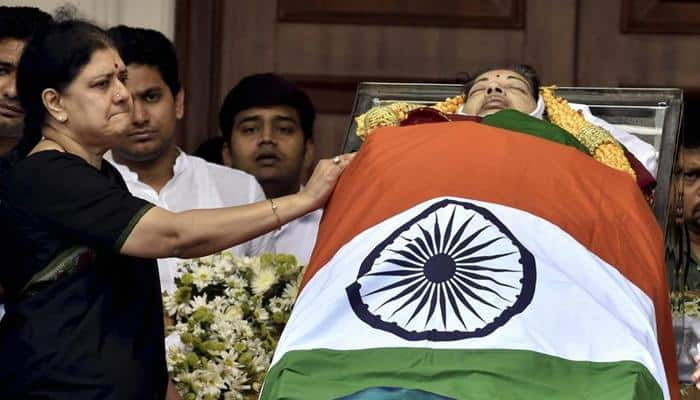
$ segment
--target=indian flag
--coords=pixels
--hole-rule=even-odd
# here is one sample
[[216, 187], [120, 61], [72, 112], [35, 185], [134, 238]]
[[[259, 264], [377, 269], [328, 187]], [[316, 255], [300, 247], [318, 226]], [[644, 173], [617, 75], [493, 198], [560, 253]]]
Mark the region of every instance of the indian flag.
[[662, 233], [633, 178], [598, 163], [579, 150], [536, 137], [473, 122], [455, 122], [380, 129], [370, 136], [344, 173], [326, 209], [300, 295], [278, 345], [261, 399], [669, 399], [678, 397], [677, 374], [663, 254]]

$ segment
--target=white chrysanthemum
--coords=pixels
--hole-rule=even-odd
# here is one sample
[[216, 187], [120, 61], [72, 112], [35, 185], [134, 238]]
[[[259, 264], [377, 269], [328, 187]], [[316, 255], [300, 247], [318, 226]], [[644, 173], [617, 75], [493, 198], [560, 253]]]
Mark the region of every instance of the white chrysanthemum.
[[177, 313], [179, 306], [179, 305], [175, 299], [175, 297], [171, 295], [164, 295], [163, 298], [163, 304], [164, 310], [168, 316], [173, 316]]
[[206, 335], [207, 333], [202, 327], [200, 324], [195, 324], [190, 330], [190, 331], [194, 336], [201, 337]]
[[189, 327], [187, 323], [185, 322], [179, 322], [174, 325], [174, 326], [171, 333], [181, 335], [189, 331]]
[[256, 319], [257, 320], [261, 321], [265, 321], [269, 320], [269, 313], [263, 308], [256, 308], [253, 313], [253, 314]]
[[228, 299], [229, 303], [234, 304], [240, 304], [249, 301], [250, 297], [248, 290], [244, 288], [237, 289], [231, 288], [225, 288], [224, 291], [224, 295]]
[[185, 353], [181, 351], [179, 347], [175, 346], [167, 347], [166, 358], [169, 373], [172, 373], [176, 368], [180, 368], [184, 366], [186, 361]]
[[194, 296], [194, 297], [190, 302], [190, 306], [193, 311], [195, 311], [200, 308], [210, 309], [208, 302], [206, 298], [206, 295], [202, 295], [200, 296]]
[[243, 317], [243, 312], [239, 305], [233, 304], [227, 308], [223, 314], [223, 318], [227, 321], [232, 321], [241, 320]]
[[219, 319], [215, 319], [215, 321], [210, 325], [210, 329], [212, 332], [212, 334], [223, 339], [228, 339], [230, 336], [235, 334], [230, 323], [227, 321]]
[[243, 398], [242, 394], [241, 394], [238, 392], [230, 392], [230, 391], [224, 393], [224, 400], [242, 400]]
[[200, 290], [213, 283], [214, 273], [213, 269], [209, 266], [205, 265], [198, 265], [192, 272], [194, 285]]
[[217, 256], [216, 252], [215, 254], [208, 255], [203, 257], [201, 257], [197, 260], [199, 264], [205, 264], [210, 265], [214, 263], [215, 256], [216, 258]]
[[178, 263], [176, 268], [176, 272], [178, 276], [182, 275], [182, 274], [191, 272], [193, 268], [195, 268], [197, 264], [195, 261], [191, 260], [183, 260]]
[[272, 287], [276, 283], [278, 278], [273, 268], [263, 267], [256, 271], [256, 274], [251, 283], [251, 288], [255, 294], [260, 295], [264, 293]]
[[255, 271], [261, 268], [261, 261], [259, 257], [246, 257], [239, 258], [234, 261], [236, 267], [242, 270], [251, 270]]
[[290, 282], [286, 284], [283, 292], [282, 297], [287, 299], [291, 299], [293, 303], [297, 297], [298, 293], [299, 285], [295, 282]]
[[234, 275], [227, 276], [225, 280], [226, 285], [230, 288], [237, 289], [244, 289], [248, 287], [248, 282], [242, 277], [236, 274], [232, 274]]
[[192, 372], [184, 371], [172, 377], [175, 382], [179, 382], [184, 384], [191, 385], [193, 384], [195, 380], [195, 376], [194, 372]]
[[222, 312], [228, 307], [229, 301], [225, 298], [222, 296], [215, 296], [213, 299], [208, 302], [209, 307], [211, 310], [215, 310], [215, 312]]
[[263, 350], [264, 351], [260, 352], [253, 357], [252, 363], [254, 367], [255, 371], [260, 372], [265, 371], [269, 368], [272, 354], [269, 354]]
[[236, 333], [239, 336], [248, 338], [249, 337], [254, 337], [255, 335], [251, 326], [249, 322], [242, 319], [240, 320], [231, 321], [230, 324], [232, 331]]
[[[183, 343], [181, 348], [168, 348], [166, 359], [178, 391], [199, 400], [206, 396], [222, 399], [243, 399], [243, 393], [259, 392], [264, 372], [268, 370], [273, 350], [269, 346], [278, 339], [259, 330], [267, 325], [268, 332], [277, 332], [276, 322], [286, 319], [297, 296], [299, 281], [296, 266], [288, 265], [285, 257], [237, 257], [227, 251], [198, 259], [186, 260], [179, 264], [179, 269], [187, 275], [178, 280], [179, 297], [164, 295], [164, 309], [171, 313], [175, 310], [175, 325], [169, 331], [187, 338], [188, 344]], [[210, 351], [203, 354], [195, 345], [217, 342], [223, 350]], [[281, 281], [285, 288], [273, 297], [261, 296]], [[202, 308], [209, 314], [208, 318], [192, 319], [193, 314]], [[205, 365], [191, 372], [192, 355]], [[248, 361], [244, 364], [237, 362], [239, 355], [234, 348], [245, 352]], [[275, 263], [280, 260], [284, 261], [285, 271], [281, 271]], [[201, 295], [191, 298], [191, 291], [197, 294], [206, 292], [208, 296]], [[176, 299], [180, 299], [181, 304], [176, 305]], [[244, 350], [237, 344], [244, 344]]]
[[235, 367], [225, 367], [225, 373], [224, 380], [229, 387], [235, 391], [239, 392], [245, 390], [249, 390], [251, 387], [249, 383], [248, 384], [249, 379], [245, 371], [242, 369]]
[[228, 374], [228, 370], [231, 368], [239, 368], [243, 366], [237, 362], [239, 354], [232, 348], [223, 351], [220, 355], [222, 364], [224, 368], [224, 375]]
[[233, 262], [232, 258], [222, 256], [216, 259], [213, 264], [213, 268], [218, 281], [222, 281], [232, 274], [235, 268], [235, 264]]
[[282, 298], [278, 297], [273, 297], [275, 298], [271, 298], [267, 307], [270, 312], [274, 314], [283, 312], [284, 310], [287, 306], [287, 304]]

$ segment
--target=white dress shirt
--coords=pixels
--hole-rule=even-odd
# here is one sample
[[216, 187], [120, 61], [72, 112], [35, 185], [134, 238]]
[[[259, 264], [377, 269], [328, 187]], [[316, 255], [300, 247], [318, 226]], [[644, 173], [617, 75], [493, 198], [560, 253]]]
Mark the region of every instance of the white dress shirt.
[[[260, 185], [254, 177], [242, 171], [208, 162], [198, 157], [192, 156], [180, 151], [173, 168], [173, 176], [158, 193], [151, 187], [139, 180], [137, 174], [124, 165], [114, 162], [110, 153], [105, 156], [119, 171], [131, 193], [135, 196], [141, 198], [169, 211], [178, 212], [195, 209], [217, 208], [249, 204], [266, 199], [265, 195]], [[228, 249], [237, 256], [255, 256], [261, 253], [274, 251], [272, 234], [269, 233]], [[179, 258], [157, 259], [161, 284], [161, 290], [171, 292], [175, 290], [176, 268]]]
[[285, 254], [291, 254], [295, 256], [300, 264], [307, 265], [309, 261], [315, 245], [318, 230], [323, 211], [319, 209], [311, 212], [284, 225], [278, 231], [273, 231], [274, 247], [276, 253]]

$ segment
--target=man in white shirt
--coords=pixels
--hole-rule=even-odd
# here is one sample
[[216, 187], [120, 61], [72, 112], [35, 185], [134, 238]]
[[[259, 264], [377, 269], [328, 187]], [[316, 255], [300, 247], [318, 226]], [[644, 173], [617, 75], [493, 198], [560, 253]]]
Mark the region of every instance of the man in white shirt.
[[[294, 85], [278, 75], [268, 73], [252, 75], [244, 78], [227, 94], [219, 113], [220, 127], [225, 140], [222, 155], [224, 164], [247, 172], [255, 176], [269, 199], [298, 192], [314, 157], [314, 145], [312, 136], [315, 111], [309, 97]], [[308, 264], [315, 242], [322, 211], [318, 210], [285, 225], [273, 232], [275, 252], [295, 255], [300, 263]]]
[[[174, 143], [176, 121], [184, 115], [184, 92], [179, 83], [176, 54], [172, 43], [158, 31], [118, 26], [108, 31], [127, 66], [128, 78], [126, 85], [133, 97], [134, 105], [132, 129], [123, 143], [112, 150], [110, 159], [121, 174], [132, 194], [169, 210], [177, 212], [191, 209], [224, 207], [251, 203], [265, 199], [262, 189], [253, 176], [238, 170], [210, 163], [202, 159], [185, 154]], [[232, 248], [232, 252], [240, 256], [250, 256], [272, 251], [272, 237], [268, 234]], [[172, 292], [175, 288], [174, 280], [178, 258], [158, 259], [162, 290]]]

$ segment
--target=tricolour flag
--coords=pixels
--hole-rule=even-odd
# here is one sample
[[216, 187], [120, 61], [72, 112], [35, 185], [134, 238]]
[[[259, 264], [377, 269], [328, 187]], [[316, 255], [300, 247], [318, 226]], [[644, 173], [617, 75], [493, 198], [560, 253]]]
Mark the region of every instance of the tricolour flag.
[[341, 178], [326, 209], [314, 251], [299, 298], [281, 338], [263, 390], [262, 399], [367, 399], [382, 398], [429, 399], [677, 399], [678, 385], [664, 263], [662, 233], [638, 188], [628, 175], [600, 164], [576, 149], [535, 137], [471, 122], [455, 122], [380, 129], [370, 136]]

